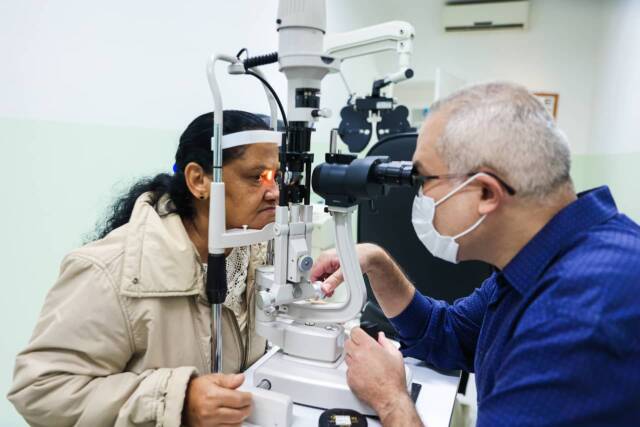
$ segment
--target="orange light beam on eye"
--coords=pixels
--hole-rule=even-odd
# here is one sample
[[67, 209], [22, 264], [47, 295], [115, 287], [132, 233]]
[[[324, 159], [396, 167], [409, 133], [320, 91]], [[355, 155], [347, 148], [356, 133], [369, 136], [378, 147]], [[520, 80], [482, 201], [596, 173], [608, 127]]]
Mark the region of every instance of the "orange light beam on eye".
[[262, 183], [269, 185], [273, 184], [274, 182], [275, 174], [274, 170], [270, 169], [266, 170], [264, 170], [261, 174], [261, 179]]

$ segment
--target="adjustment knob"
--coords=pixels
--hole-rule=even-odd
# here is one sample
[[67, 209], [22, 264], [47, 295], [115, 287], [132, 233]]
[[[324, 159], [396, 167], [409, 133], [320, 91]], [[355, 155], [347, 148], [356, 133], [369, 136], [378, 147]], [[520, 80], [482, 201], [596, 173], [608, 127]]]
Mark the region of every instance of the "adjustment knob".
[[305, 272], [309, 271], [312, 268], [313, 264], [313, 260], [311, 256], [306, 255], [302, 256], [298, 259], [298, 267], [300, 271]]

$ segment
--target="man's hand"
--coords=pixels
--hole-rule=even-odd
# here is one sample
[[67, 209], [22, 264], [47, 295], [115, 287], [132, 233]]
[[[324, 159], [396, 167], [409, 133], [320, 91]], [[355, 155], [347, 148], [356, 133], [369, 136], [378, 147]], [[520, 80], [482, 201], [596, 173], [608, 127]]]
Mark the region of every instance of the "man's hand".
[[[333, 295], [334, 291], [344, 280], [344, 278], [336, 250], [332, 249], [324, 252], [318, 257], [313, 266], [310, 275], [311, 282], [320, 281], [324, 282], [322, 286], [323, 292], [328, 296]], [[356, 247], [361, 269], [363, 274], [369, 273], [371, 269], [375, 267], [377, 262], [380, 262], [385, 255], [385, 252], [380, 247], [373, 244], [364, 243], [366, 244], [358, 244]]]
[[345, 344], [345, 359], [348, 366], [347, 375], [347, 382], [353, 393], [375, 410], [384, 426], [408, 425], [422, 425], [407, 391], [404, 363], [402, 354], [384, 334], [380, 331], [377, 342], [360, 328], [354, 328], [351, 332], [351, 337]]
[[240, 426], [245, 419], [250, 415], [252, 398], [250, 393], [235, 390], [244, 382], [244, 375], [240, 374], [233, 375], [217, 374], [210, 374], [197, 377], [191, 379], [187, 388], [183, 410], [183, 421], [187, 426], [194, 427], [217, 426], [221, 425], [228, 426]]
[[[390, 256], [382, 248], [373, 244], [366, 243], [357, 245], [356, 249], [362, 273], [367, 275], [374, 294], [383, 311], [388, 318], [395, 317], [404, 310], [413, 298], [415, 289], [411, 283]], [[331, 296], [336, 288], [343, 282], [344, 278], [339, 259], [335, 250], [328, 250], [319, 256], [312, 267], [310, 278], [312, 282], [323, 280], [322, 289], [326, 296]]]

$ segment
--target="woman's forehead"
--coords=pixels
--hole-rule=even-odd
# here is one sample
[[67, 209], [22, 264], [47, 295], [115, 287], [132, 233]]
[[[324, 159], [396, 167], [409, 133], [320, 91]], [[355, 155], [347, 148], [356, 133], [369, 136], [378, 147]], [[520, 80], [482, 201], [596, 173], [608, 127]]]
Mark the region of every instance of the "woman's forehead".
[[247, 146], [245, 153], [254, 156], [273, 156], [278, 157], [279, 149], [279, 145], [272, 143], [255, 143]]
[[250, 168], [274, 168], [277, 166], [279, 159], [279, 147], [277, 144], [269, 143], [256, 143], [254, 144], [248, 145], [241, 162], [237, 163], [242, 163], [243, 167]]

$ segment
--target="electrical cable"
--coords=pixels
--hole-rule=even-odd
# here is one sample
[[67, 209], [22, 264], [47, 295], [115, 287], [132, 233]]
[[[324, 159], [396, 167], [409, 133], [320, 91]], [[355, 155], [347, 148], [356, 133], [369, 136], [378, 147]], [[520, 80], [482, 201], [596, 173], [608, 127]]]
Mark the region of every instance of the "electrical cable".
[[246, 70], [244, 74], [250, 75], [260, 80], [263, 84], [270, 92], [274, 97], [276, 101], [280, 111], [283, 121], [286, 132], [288, 129], [288, 122], [285, 111], [281, 102], [276, 92], [273, 88], [268, 82], [268, 81], [257, 74], [250, 70]]

